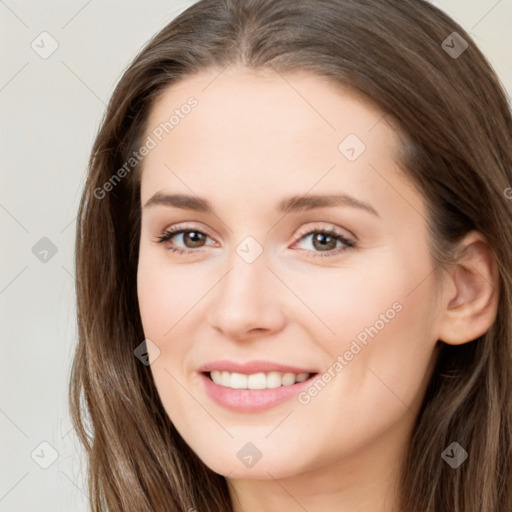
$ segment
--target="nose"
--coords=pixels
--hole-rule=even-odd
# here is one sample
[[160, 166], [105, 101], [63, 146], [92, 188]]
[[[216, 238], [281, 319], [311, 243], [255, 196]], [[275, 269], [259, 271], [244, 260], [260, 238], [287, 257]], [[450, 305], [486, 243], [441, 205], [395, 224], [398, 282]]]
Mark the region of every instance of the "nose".
[[208, 313], [208, 321], [211, 327], [219, 332], [224, 336], [234, 340], [242, 340], [257, 336], [274, 334], [283, 329], [286, 322], [286, 317], [282, 284], [268, 268], [266, 259], [263, 254], [252, 263], [248, 263], [235, 253], [230, 270], [212, 291], [211, 306]]

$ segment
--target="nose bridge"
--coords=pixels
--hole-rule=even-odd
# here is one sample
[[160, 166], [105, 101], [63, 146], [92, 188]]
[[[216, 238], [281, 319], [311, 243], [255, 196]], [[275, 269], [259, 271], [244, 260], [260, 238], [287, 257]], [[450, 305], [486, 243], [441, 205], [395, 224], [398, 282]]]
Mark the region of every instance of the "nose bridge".
[[268, 280], [269, 271], [267, 267], [267, 261], [266, 254], [261, 246], [260, 254], [256, 254], [256, 248], [252, 242], [243, 240], [236, 248], [230, 258], [229, 266], [230, 270], [221, 286], [221, 302], [225, 296], [227, 300], [232, 300], [236, 302], [244, 301], [248, 300], [255, 304], [266, 288], [265, 284]]
[[209, 321], [212, 326], [232, 337], [243, 337], [248, 330], [257, 329], [274, 330], [282, 324], [284, 316], [279, 303], [279, 295], [275, 293], [275, 289], [271, 282], [275, 278], [267, 267], [268, 262], [267, 255], [262, 246], [254, 240], [247, 236], [235, 249], [229, 257], [229, 271], [218, 285], [214, 300], [209, 313]]

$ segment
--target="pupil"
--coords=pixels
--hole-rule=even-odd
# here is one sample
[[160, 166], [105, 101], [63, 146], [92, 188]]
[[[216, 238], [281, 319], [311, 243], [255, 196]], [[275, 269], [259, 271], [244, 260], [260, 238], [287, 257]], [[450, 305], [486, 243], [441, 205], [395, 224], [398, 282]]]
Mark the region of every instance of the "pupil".
[[[331, 242], [331, 246], [333, 241], [335, 246], [335, 240], [330, 235], [322, 234], [324, 233], [319, 233], [313, 238], [315, 248], [319, 248], [315, 245], [318, 243], [320, 248], [326, 248]], [[335, 247], [330, 247], [333, 248]]]
[[191, 232], [187, 232], [186, 235], [192, 242], [192, 244], [200, 244], [202, 240], [201, 241], [202, 236], [201, 233], [190, 231]]

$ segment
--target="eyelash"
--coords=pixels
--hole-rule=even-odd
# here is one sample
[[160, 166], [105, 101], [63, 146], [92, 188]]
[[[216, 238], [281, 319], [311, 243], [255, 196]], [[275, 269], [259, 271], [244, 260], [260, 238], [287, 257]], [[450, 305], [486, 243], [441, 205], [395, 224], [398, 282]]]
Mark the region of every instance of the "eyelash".
[[[322, 252], [309, 250], [305, 250], [306, 253], [313, 253], [313, 257], [331, 257], [336, 256], [347, 249], [355, 247], [356, 243], [355, 240], [346, 237], [335, 229], [333, 228], [313, 228], [306, 232], [301, 234], [298, 240], [294, 244], [300, 241], [311, 234], [319, 233], [330, 236], [342, 242], [345, 247], [339, 247], [326, 252]], [[165, 230], [161, 235], [157, 237], [156, 243], [162, 244], [169, 241], [170, 239], [179, 234], [190, 232], [200, 233], [202, 235], [209, 236], [207, 234], [199, 230], [191, 228], [176, 228], [172, 227]], [[192, 249], [182, 249], [170, 246], [168, 249], [175, 253], [182, 255], [183, 254], [198, 252], [198, 250]]]

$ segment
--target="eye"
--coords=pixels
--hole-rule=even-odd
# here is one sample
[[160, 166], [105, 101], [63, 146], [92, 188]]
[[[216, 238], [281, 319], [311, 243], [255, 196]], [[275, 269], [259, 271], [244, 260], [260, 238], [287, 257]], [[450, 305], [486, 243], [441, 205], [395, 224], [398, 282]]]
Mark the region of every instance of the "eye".
[[[347, 237], [339, 231], [333, 228], [313, 228], [306, 232], [301, 234], [300, 239], [294, 245], [314, 235], [311, 240], [313, 249], [306, 249], [306, 252], [311, 253], [314, 257], [335, 256], [346, 250], [355, 246], [357, 241]], [[204, 247], [206, 239], [210, 237], [205, 233], [197, 229], [172, 227], [167, 229], [160, 235], [156, 237], [156, 242], [162, 244], [169, 242], [178, 237], [181, 237], [181, 241], [185, 246], [185, 248], [176, 247], [172, 245], [168, 245], [168, 249], [178, 254], [182, 254], [197, 253], [199, 248]]]
[[[335, 256], [346, 250], [355, 246], [356, 245], [356, 241], [347, 237], [339, 231], [333, 228], [313, 228], [306, 232], [301, 234], [300, 242], [313, 235], [314, 235], [311, 240], [313, 249], [306, 249], [307, 253], [312, 253], [313, 257], [318, 257]], [[342, 246], [337, 246], [338, 242]]]
[[202, 247], [208, 235], [201, 231], [196, 229], [189, 229], [172, 227], [165, 230], [162, 234], [157, 237], [156, 242], [162, 244], [166, 243], [177, 237], [181, 236], [181, 241], [186, 245], [185, 249], [173, 246], [169, 246], [168, 249], [179, 254], [197, 252], [199, 251], [194, 250]]

